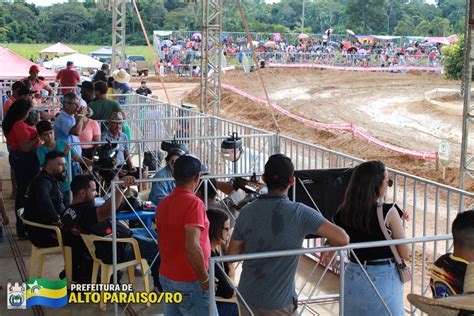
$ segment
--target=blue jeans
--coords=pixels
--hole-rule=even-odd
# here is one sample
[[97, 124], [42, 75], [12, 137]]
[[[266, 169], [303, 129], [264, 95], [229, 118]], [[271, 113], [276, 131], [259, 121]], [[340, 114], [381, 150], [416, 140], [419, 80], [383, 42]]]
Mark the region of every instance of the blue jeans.
[[[183, 298], [180, 304], [164, 304], [164, 316], [194, 316], [209, 315], [209, 292], [201, 289], [199, 281], [189, 282], [181, 282], [173, 281], [160, 274], [160, 281], [164, 291], [173, 293], [180, 292]], [[216, 316], [218, 313], [215, 302], [212, 307]]]
[[[355, 263], [350, 262], [345, 270], [344, 305], [344, 314], [357, 316], [360, 315], [368, 316], [373, 315], [380, 316], [389, 314], [359, 265]], [[399, 316], [404, 315], [403, 294], [403, 287], [395, 264], [391, 264], [379, 265], [375, 266], [371, 265], [365, 265], [365, 269], [393, 316]]]
[[[150, 267], [154, 283], [154, 286], [159, 286], [159, 262], [160, 258], [158, 257], [152, 265], [153, 261], [158, 254], [158, 245], [149, 234], [146, 229], [142, 228], [136, 229], [131, 229], [132, 237], [137, 240], [140, 249], [140, 253], [142, 257], [146, 259]], [[124, 261], [132, 260], [135, 258], [132, 246], [128, 244], [125, 248]], [[151, 229], [150, 231], [156, 239], [157, 235], [155, 230]]]

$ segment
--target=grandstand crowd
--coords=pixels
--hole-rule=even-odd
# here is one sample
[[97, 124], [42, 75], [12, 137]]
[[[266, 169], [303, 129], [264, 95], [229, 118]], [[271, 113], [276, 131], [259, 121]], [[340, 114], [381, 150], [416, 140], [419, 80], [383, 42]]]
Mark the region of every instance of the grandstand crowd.
[[[153, 178], [168, 180], [153, 183], [150, 189], [142, 185], [140, 194], [156, 206], [155, 225], [149, 231], [139, 223], [117, 223], [117, 237], [136, 239], [140, 255], [149, 263], [155, 292], [183, 292], [183, 301], [179, 304], [164, 304], [164, 315], [207, 315], [211, 307], [218, 315], [251, 315], [242, 302], [248, 305], [254, 315], [297, 315], [298, 299], [295, 290], [295, 277], [300, 257], [292, 256], [244, 261], [237, 288], [241, 296], [234, 302], [209, 303], [209, 284], [216, 283], [216, 296], [229, 299], [237, 297], [234, 282], [236, 271], [235, 262], [216, 266], [216, 280], [209, 278], [209, 258], [213, 256], [246, 254], [301, 248], [304, 239], [311, 234], [323, 239], [328, 246], [343, 246], [353, 243], [405, 238], [404, 225], [407, 215], [398, 205], [384, 200], [388, 187], [393, 184], [382, 161], [368, 161], [354, 167], [344, 198], [335, 217], [328, 219], [311, 207], [288, 199], [288, 192], [295, 182], [293, 161], [282, 154], [274, 154], [266, 161], [262, 178], [264, 190], [247, 204], [238, 206], [242, 198], [241, 188], [233, 183], [211, 180], [204, 186], [201, 178], [208, 168], [182, 145], [168, 148], [164, 155], [163, 167], [159, 160], [151, 170], [137, 167], [133, 160], [125, 127], [127, 116], [120, 104], [110, 95], [109, 78], [113, 77], [118, 84], [115, 89], [127, 86], [129, 78], [126, 73], [115, 72], [111, 77], [107, 66], [97, 73], [93, 83], [82, 83], [80, 92], [74, 87], [63, 94], [61, 111], [56, 114], [36, 110], [43, 96], [39, 93], [47, 87], [38, 77], [39, 68], [32, 66], [29, 77], [15, 83], [10, 101], [5, 110], [2, 128], [7, 141], [15, 202], [16, 218], [16, 232], [19, 239], [28, 240], [38, 248], [58, 246], [58, 238], [49, 229], [23, 224], [22, 220], [59, 227], [65, 244], [72, 248], [72, 281], [79, 283], [97, 283], [92, 278], [93, 257], [80, 235], [110, 236], [112, 232], [112, 205], [120, 206], [126, 203], [120, 190], [138, 187], [135, 179], [152, 177], [149, 171], [155, 171]], [[408, 243], [395, 246], [359, 249], [351, 253], [344, 275], [344, 309], [347, 315], [387, 315], [404, 315], [403, 281], [399, 270], [402, 260], [410, 260], [411, 251]], [[458, 214], [452, 225], [454, 250], [435, 260], [431, 281], [433, 296], [438, 298], [463, 294], [467, 265], [474, 261], [474, 209]], [[130, 243], [119, 243], [117, 249], [118, 263], [136, 259], [137, 252]], [[112, 263], [112, 243], [103, 241], [97, 244], [94, 255], [106, 263]], [[116, 187], [115, 201], [106, 197], [99, 203], [97, 199], [111, 180], [123, 180], [123, 188]], [[298, 40], [293, 49], [307, 51], [320, 44]], [[400, 53], [401, 47], [384, 46], [379, 48], [375, 45], [372, 49]], [[116, 143], [113, 162], [107, 160], [109, 145]], [[10, 223], [2, 202], [0, 208], [4, 224]], [[321, 261], [329, 263], [334, 254], [326, 252]], [[106, 160], [96, 169], [96, 155]], [[240, 47], [238, 43], [228, 42], [228, 48]], [[329, 37], [323, 47], [333, 47]], [[68, 271], [58, 271], [61, 279]], [[107, 120], [106, 126], [97, 122]], [[73, 158], [68, 166], [68, 155]], [[223, 194], [229, 198], [217, 198]], [[101, 140], [108, 144], [97, 144]]]

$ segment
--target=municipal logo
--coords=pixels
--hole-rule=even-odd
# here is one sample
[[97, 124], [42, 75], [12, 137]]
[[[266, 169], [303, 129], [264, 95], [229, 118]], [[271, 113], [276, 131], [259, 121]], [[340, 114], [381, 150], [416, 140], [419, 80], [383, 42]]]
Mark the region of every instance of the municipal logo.
[[14, 284], [10, 283], [7, 284], [7, 309], [26, 309], [26, 285], [25, 283], [21, 283], [15, 282]]

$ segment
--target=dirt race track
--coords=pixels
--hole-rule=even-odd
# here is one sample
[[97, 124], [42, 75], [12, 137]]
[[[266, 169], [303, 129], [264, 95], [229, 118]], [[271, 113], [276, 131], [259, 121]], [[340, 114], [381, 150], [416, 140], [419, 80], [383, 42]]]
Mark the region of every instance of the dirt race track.
[[[314, 129], [277, 113], [276, 117], [282, 133], [302, 140], [365, 159], [381, 159], [390, 167], [454, 186], [458, 186], [458, 181], [462, 120], [462, 99], [459, 95], [460, 82], [448, 81], [441, 74], [417, 73], [372, 73], [344, 72], [310, 69], [262, 69], [262, 74], [271, 100], [296, 115], [325, 123], [352, 123], [381, 140], [405, 148], [420, 151], [436, 152], [441, 140], [447, 140], [451, 148], [451, 156], [450, 163], [446, 171], [446, 179], [442, 180], [441, 171], [437, 171], [435, 162], [412, 158], [379, 148], [364, 141], [353, 137], [350, 133]], [[222, 116], [269, 130], [276, 131], [268, 108], [223, 89], [221, 112]], [[222, 81], [254, 95], [265, 98], [257, 73], [245, 73], [236, 71], [223, 74]], [[186, 99], [191, 102], [199, 103], [199, 91], [195, 89]], [[467, 189], [474, 189], [472, 183]]]

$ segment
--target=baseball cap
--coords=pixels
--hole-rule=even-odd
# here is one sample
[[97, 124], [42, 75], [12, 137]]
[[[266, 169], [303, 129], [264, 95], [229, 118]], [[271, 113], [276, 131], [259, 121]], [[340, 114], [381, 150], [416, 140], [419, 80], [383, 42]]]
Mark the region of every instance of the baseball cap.
[[270, 157], [265, 165], [264, 171], [264, 175], [267, 181], [266, 182], [278, 183], [280, 184], [289, 183], [290, 179], [293, 174], [294, 170], [294, 166], [290, 158], [282, 154], [275, 154]]
[[40, 72], [40, 70], [38, 66], [38, 65], [35, 64], [31, 66], [29, 70], [29, 72], [35, 71], [33, 72]]
[[181, 155], [176, 161], [174, 165], [174, 170], [173, 174], [174, 178], [178, 181], [185, 181], [190, 180], [197, 176], [201, 174], [202, 167], [202, 163], [197, 157], [190, 155]]

